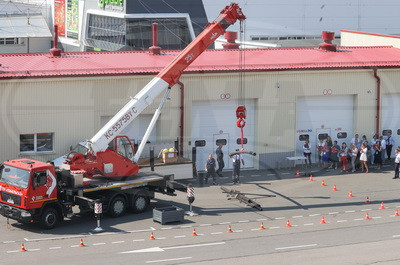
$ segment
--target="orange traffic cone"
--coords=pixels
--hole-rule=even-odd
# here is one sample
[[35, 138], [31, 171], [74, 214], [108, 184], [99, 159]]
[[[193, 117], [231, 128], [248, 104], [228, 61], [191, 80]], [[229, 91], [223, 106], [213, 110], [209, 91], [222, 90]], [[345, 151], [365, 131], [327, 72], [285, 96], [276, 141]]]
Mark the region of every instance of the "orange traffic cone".
[[336, 189], [336, 184], [334, 184], [332, 191], [338, 191], [337, 187]]
[[352, 193], [352, 191], [350, 191], [348, 197], [354, 197]]
[[324, 181], [323, 179], [321, 182], [321, 186], [327, 186]]
[[366, 212], [366, 214], [364, 218], [366, 220], [370, 220], [370, 218], [368, 212]]
[[85, 243], [84, 245], [83, 240], [81, 237], [79, 247], [85, 247]]
[[379, 208], [380, 209], [385, 209], [384, 202], [381, 202], [381, 204]]
[[153, 233], [152, 231], [149, 239], [151, 240], [155, 240], [155, 238]]
[[366, 201], [365, 202], [366, 204], [370, 204], [371, 203], [368, 196], [367, 198], [366, 196]]
[[21, 243], [20, 253], [21, 252], [26, 252], [27, 250], [25, 248], [24, 243]]
[[288, 218], [286, 225], [286, 227], [292, 227], [291, 223], [290, 225], [290, 220]]
[[308, 181], [312, 182], [313, 180], [314, 182], [312, 174], [310, 174], [309, 179]]
[[323, 215], [321, 218], [320, 224], [326, 224], [326, 223]]
[[297, 170], [296, 173], [295, 177], [300, 177], [301, 176], [299, 170]]
[[265, 230], [264, 224], [262, 221], [261, 224], [259, 228], [261, 230]]
[[227, 232], [229, 233], [233, 233], [233, 231], [230, 224], [229, 226], [228, 224], [228, 228]]
[[198, 236], [196, 232], [196, 228], [194, 228], [192, 234], [192, 236]]
[[396, 209], [395, 212], [394, 216], [400, 216], [399, 211], [398, 213], [398, 209]]

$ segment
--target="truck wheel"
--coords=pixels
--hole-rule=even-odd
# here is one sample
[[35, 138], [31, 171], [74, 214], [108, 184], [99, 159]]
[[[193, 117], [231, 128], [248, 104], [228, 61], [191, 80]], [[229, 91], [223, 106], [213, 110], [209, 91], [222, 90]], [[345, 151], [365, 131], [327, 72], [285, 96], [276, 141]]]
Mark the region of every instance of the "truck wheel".
[[52, 207], [50, 207], [45, 209], [41, 217], [40, 223], [43, 228], [47, 229], [51, 229], [55, 227], [60, 220], [59, 219], [59, 215], [57, 211]]
[[119, 217], [125, 214], [127, 208], [127, 204], [126, 200], [122, 197], [118, 196], [119, 197], [115, 197], [110, 204], [108, 210], [108, 214], [109, 214], [113, 217]]
[[145, 212], [149, 205], [149, 198], [146, 196], [142, 194], [137, 194], [139, 195], [133, 196], [132, 201], [131, 207], [132, 211], [136, 213], [140, 213]]

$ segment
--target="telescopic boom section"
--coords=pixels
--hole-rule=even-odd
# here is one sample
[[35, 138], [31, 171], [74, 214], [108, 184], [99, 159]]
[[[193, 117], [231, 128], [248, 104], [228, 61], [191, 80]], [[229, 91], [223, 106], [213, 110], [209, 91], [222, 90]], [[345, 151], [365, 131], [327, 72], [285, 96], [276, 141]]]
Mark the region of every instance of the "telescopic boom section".
[[227, 28], [238, 20], [243, 20], [246, 18], [237, 3], [233, 3], [225, 7], [221, 12], [217, 19], [213, 22], [208, 24], [204, 31], [195, 38], [180, 54], [153, 79], [133, 98], [90, 140], [90, 147], [93, 153], [106, 151], [109, 143], [141, 113], [146, 107], [152, 103], [157, 96], [167, 88], [175, 85], [178, 81], [184, 70], [200, 55], [220, 36], [225, 33]]

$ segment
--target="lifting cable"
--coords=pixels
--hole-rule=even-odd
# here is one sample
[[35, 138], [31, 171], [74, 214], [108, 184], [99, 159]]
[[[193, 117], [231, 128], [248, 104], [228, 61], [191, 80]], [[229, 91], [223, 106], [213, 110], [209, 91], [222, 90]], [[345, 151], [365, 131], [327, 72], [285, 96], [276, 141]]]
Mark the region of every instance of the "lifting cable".
[[[243, 129], [246, 124], [246, 109], [244, 103], [245, 99], [244, 97], [245, 81], [245, 77], [243, 69], [243, 67], [245, 63], [245, 47], [240, 48], [239, 46], [239, 76], [238, 101], [238, 106], [236, 110], [236, 116], [238, 120], [237, 119], [236, 126], [241, 129], [240, 130], [240, 136], [241, 152], [245, 151], [244, 150], [244, 136]], [[240, 27], [239, 38], [241, 45], [245, 45], [244, 32], [244, 21], [240, 21]]]

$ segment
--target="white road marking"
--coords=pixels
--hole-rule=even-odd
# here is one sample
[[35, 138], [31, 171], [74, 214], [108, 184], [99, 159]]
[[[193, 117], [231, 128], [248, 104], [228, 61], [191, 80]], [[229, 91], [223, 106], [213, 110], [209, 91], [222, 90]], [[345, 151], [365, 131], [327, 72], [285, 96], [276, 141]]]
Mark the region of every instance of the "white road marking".
[[261, 229], [258, 228], [254, 228], [256, 229], [251, 229], [251, 231], [257, 231]]
[[318, 245], [316, 244], [311, 244], [309, 245], [290, 246], [288, 247], [275, 248], [275, 250], [279, 250], [294, 249], [298, 248], [313, 247]]
[[82, 237], [82, 235], [77, 235], [75, 236], [71, 236], [55, 237], [42, 238], [32, 239], [24, 238], [24, 240], [28, 242], [39, 241], [55, 240], [60, 239], [68, 239], [73, 238]]
[[354, 221], [359, 221], [364, 219], [362, 218], [356, 218], [358, 219], [354, 219]]
[[13, 243], [17, 242], [15, 241], [3, 241], [4, 244]]
[[281, 220], [286, 218], [284, 217], [278, 217], [273, 219], [277, 220]]
[[51, 247], [48, 249], [52, 250], [57, 249], [61, 249], [61, 247]]
[[196, 234], [199, 236], [204, 236], [206, 234], [198, 233]]
[[250, 221], [248, 220], [244, 220], [242, 221], [238, 221], [238, 223], [246, 223]]
[[338, 213], [340, 212], [332, 212], [327, 214], [331, 215], [340, 214]]
[[193, 226], [189, 225], [187, 226], [181, 226], [181, 228], [191, 228]]
[[118, 244], [126, 242], [124, 241], [117, 241], [113, 242], [110, 243], [114, 244]]
[[239, 233], [244, 231], [242, 230], [236, 230], [234, 231], [233, 232]]
[[363, 212], [364, 211], [371, 211], [373, 209], [362, 209], [361, 211]]
[[251, 177], [261, 177], [261, 175], [251, 175]]
[[271, 227], [268, 229], [279, 229], [281, 227]]
[[293, 227], [297, 227], [299, 225], [290, 225]]
[[268, 219], [264, 218], [262, 219], [257, 219], [257, 221], [266, 221]]
[[210, 246], [226, 244], [226, 242], [216, 242], [214, 243], [209, 243], [199, 244], [189, 245], [185, 245], [169, 247], [161, 248], [164, 250], [178, 249], [185, 248], [202, 247], [206, 246]]
[[164, 228], [160, 228], [163, 230], [168, 230], [173, 228], [171, 227], [168, 227]]
[[136, 239], [132, 240], [132, 242], [140, 242], [146, 240], [144, 239]]
[[211, 224], [201, 224], [200, 227], [207, 226], [211, 226]]
[[107, 243], [93, 243], [93, 246], [101, 245], [105, 245]]
[[354, 210], [348, 210], [350, 211], [345, 211], [345, 213], [354, 213], [356, 211]]
[[308, 216], [312, 217], [322, 215], [320, 214], [311, 214]]
[[396, 208], [400, 208], [400, 204], [399, 206], [396, 206]]
[[383, 217], [378, 216], [376, 217], [372, 217], [372, 219], [381, 219]]
[[292, 218], [302, 218], [304, 216], [300, 215], [298, 216], [292, 216]]
[[165, 262], [172, 261], [183, 260], [192, 259], [192, 257], [183, 257], [179, 258], [174, 258], [170, 259], [158, 260], [146, 261], [146, 263], [152, 263]]
[[29, 251], [40, 251], [40, 249], [29, 249]]
[[394, 235], [391, 237], [395, 238], [400, 237], [400, 235]]
[[181, 235], [177, 236], [174, 236], [174, 238], [183, 238], [187, 236], [185, 235]]
[[210, 234], [212, 235], [223, 234], [223, 232], [214, 232], [212, 233]]
[[282, 173], [282, 175], [289, 175], [291, 173]]
[[275, 176], [277, 174], [267, 174], [267, 176]]
[[314, 225], [314, 223], [308, 223], [306, 224], [303, 225], [306, 226]]
[[[152, 227], [149, 228], [151, 229], [136, 230], [128, 231], [126, 232], [133, 233], [142, 232], [155, 231], [156, 229]], [[102, 234], [98, 234], [100, 235], [104, 235], [106, 233], [100, 233]]]
[[14, 251], [8, 251], [5, 253], [16, 253], [20, 251], [16, 250]]
[[338, 223], [345, 222], [347, 222], [347, 220], [337, 220]]
[[156, 239], [162, 240], [166, 239], [166, 237], [159, 237]]

